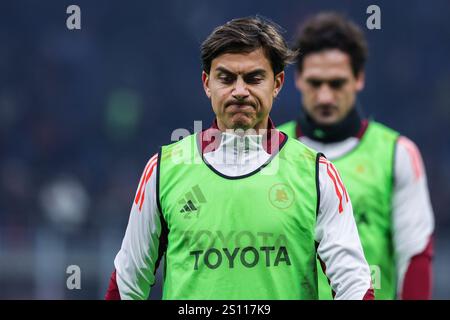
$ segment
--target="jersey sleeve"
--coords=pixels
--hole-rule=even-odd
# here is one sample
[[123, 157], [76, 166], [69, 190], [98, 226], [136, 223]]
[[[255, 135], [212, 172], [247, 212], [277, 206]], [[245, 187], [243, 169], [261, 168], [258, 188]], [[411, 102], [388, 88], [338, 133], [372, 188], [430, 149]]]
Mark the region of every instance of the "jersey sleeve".
[[[431, 238], [434, 228], [434, 219], [432, 207], [430, 201], [426, 175], [422, 159], [419, 151], [416, 145], [410, 139], [401, 136], [397, 141], [395, 156], [394, 176], [395, 180], [393, 199], [393, 227], [394, 243], [397, 261], [398, 286], [398, 297], [406, 296], [404, 290], [405, 286], [415, 291], [420, 285], [422, 294], [415, 297], [424, 299], [428, 295], [425, 291], [430, 291], [431, 283], [431, 262], [432, 248]], [[424, 253], [424, 259], [420, 258], [419, 261], [427, 261], [426, 265], [420, 266], [421, 272], [415, 272], [409, 268], [416, 266], [416, 263], [412, 264], [413, 258]], [[405, 283], [407, 274], [415, 274], [414, 279], [410, 279], [409, 283]]]
[[373, 292], [369, 267], [364, 255], [353, 214], [351, 201], [337, 170], [331, 162], [322, 157], [319, 160], [319, 177], [320, 199], [316, 228], [317, 253], [325, 273], [329, 280], [336, 299], [345, 299], [360, 300], [373, 298]]
[[157, 203], [157, 155], [154, 155], [147, 164], [142, 175], [132, 206], [128, 223], [121, 247], [114, 261], [115, 269], [115, 277], [120, 298], [124, 300], [131, 299], [147, 299], [149, 295], [151, 286], [155, 283], [155, 272], [164, 251], [164, 222], [160, 214]]

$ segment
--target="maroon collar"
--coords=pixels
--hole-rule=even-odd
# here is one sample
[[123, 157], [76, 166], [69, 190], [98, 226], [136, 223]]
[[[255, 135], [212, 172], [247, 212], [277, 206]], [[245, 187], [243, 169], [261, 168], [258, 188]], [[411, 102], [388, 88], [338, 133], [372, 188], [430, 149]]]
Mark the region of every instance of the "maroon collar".
[[[277, 130], [271, 118], [269, 116], [268, 123], [268, 127], [266, 133], [264, 133], [262, 143], [264, 149], [269, 155], [276, 151], [280, 149], [280, 146], [285, 142], [286, 136], [281, 132]], [[211, 127], [201, 132], [200, 136], [201, 142], [201, 146], [202, 154], [215, 151], [220, 145], [222, 132], [218, 129], [217, 120], [215, 118]]]
[[365, 133], [368, 127], [369, 123], [370, 122], [366, 119], [363, 119], [361, 122], [361, 126], [359, 131], [358, 132], [355, 137], [359, 139], [361, 139]]

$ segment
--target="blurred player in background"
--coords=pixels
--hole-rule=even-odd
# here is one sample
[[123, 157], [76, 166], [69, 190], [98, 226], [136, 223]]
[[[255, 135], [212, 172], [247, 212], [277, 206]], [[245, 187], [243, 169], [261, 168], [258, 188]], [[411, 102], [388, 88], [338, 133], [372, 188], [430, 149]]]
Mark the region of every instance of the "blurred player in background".
[[295, 55], [288, 47], [276, 25], [262, 18], [257, 17], [233, 20], [215, 29], [202, 45], [203, 72], [202, 77], [205, 92], [211, 102], [215, 117], [212, 127], [200, 133], [191, 135], [174, 144], [162, 147], [160, 152], [152, 157], [145, 168], [131, 211], [128, 225], [121, 248], [114, 261], [114, 269], [106, 299], [146, 299], [155, 280], [154, 274], [161, 258], [165, 254], [163, 299], [318, 299], [316, 253], [329, 266], [331, 282], [336, 289], [336, 299], [373, 299], [370, 277], [370, 269], [364, 257], [352, 211], [350, 200], [334, 166], [324, 158], [295, 139], [289, 139], [274, 127], [269, 115], [275, 97], [279, 94], [284, 82], [284, 67], [294, 59]]
[[[356, 94], [364, 88], [365, 77], [364, 68], [367, 52], [367, 46], [363, 33], [354, 23], [335, 13], [320, 13], [303, 24], [295, 45], [299, 52], [297, 64], [295, 83], [302, 96], [303, 113], [297, 120], [281, 125], [279, 129], [314, 149], [324, 153], [339, 169], [352, 201], [357, 225], [365, 255], [371, 267], [376, 299], [430, 299], [432, 283], [432, 237], [434, 226], [433, 213], [429, 198], [426, 175], [419, 150], [412, 141], [380, 123], [363, 118], [357, 108]], [[333, 295], [327, 280], [322, 272], [319, 281], [320, 299], [329, 299]], [[327, 276], [331, 276], [327, 262], [320, 261]], [[332, 284], [333, 291], [338, 289]]]

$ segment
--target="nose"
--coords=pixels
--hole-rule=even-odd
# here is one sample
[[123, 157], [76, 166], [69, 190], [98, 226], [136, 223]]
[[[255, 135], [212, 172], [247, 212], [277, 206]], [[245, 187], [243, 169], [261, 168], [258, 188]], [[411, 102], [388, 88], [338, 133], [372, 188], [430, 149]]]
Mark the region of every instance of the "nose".
[[232, 96], [236, 99], [238, 100], [242, 100], [248, 97], [249, 95], [249, 93], [247, 89], [245, 81], [240, 77], [239, 76], [235, 83], [235, 85], [232, 92]]
[[322, 84], [317, 93], [317, 99], [319, 104], [330, 104], [334, 102], [334, 95], [332, 89], [330, 88], [328, 84]]

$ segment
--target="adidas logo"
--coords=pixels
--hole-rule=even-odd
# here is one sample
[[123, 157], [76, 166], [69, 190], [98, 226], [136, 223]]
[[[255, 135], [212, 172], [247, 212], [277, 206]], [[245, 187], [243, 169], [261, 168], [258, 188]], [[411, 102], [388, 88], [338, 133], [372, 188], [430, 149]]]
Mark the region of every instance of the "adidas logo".
[[198, 210], [196, 206], [195, 206], [191, 200], [189, 200], [180, 211], [180, 213], [190, 212]]
[[193, 186], [191, 190], [184, 195], [177, 203], [181, 206], [180, 213], [185, 213], [187, 214], [195, 212], [197, 213], [197, 217], [200, 210], [201, 204], [205, 203], [207, 202], [205, 197], [203, 193], [198, 185]]

